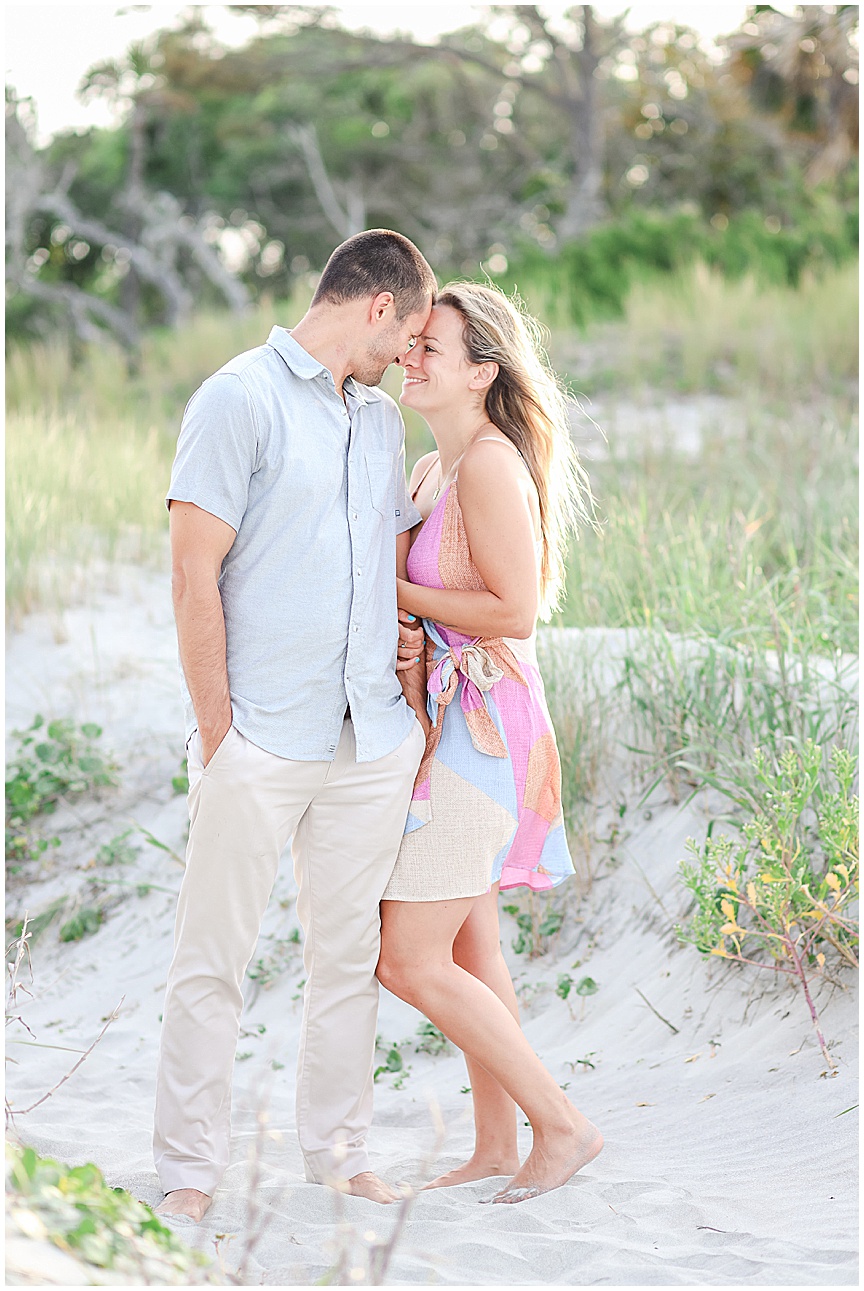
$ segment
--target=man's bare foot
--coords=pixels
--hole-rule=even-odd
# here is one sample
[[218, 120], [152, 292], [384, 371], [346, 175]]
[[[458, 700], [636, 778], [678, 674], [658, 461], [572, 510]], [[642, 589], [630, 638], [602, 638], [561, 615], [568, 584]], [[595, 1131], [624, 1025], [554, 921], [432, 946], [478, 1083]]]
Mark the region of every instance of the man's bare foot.
[[469, 1161], [426, 1184], [423, 1190], [455, 1186], [463, 1183], [476, 1181], [491, 1177], [514, 1175], [519, 1169], [519, 1159], [515, 1154], [512, 1159], [494, 1159], [487, 1157], [479, 1157], [475, 1155]]
[[349, 1195], [361, 1197], [382, 1204], [390, 1204], [402, 1200], [402, 1195], [393, 1189], [371, 1171], [364, 1171], [347, 1180], [341, 1181], [336, 1185], [338, 1190]]
[[535, 1135], [535, 1143], [525, 1163], [504, 1190], [491, 1199], [494, 1203], [514, 1203], [533, 1198], [563, 1185], [576, 1173], [598, 1155], [603, 1146], [603, 1138], [598, 1128], [574, 1109], [570, 1130], [561, 1131], [541, 1142]]
[[156, 1214], [168, 1217], [186, 1217], [197, 1223], [201, 1221], [211, 1204], [213, 1198], [195, 1189], [178, 1189], [168, 1193], [163, 1200], [155, 1209]]

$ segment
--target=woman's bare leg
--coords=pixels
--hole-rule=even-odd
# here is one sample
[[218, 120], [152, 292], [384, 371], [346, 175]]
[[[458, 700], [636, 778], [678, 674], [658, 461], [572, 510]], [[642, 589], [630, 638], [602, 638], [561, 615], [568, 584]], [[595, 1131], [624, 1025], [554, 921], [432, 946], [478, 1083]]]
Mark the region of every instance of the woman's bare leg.
[[[433, 1180], [426, 1188], [446, 1187], [499, 1175], [513, 1175], [519, 1170], [515, 1104], [497, 1080], [469, 1055], [465, 1055], [474, 1108], [475, 1142], [473, 1155], [465, 1164]], [[488, 894], [477, 898], [456, 936], [453, 947], [454, 962], [492, 989], [518, 1021], [518, 1005], [510, 974], [501, 951], [496, 884]]]
[[529, 1118], [534, 1132], [534, 1146], [528, 1158], [500, 1199], [518, 1201], [562, 1185], [602, 1149], [600, 1131], [573, 1106], [531, 1048], [512, 1013], [495, 992], [453, 961], [453, 943], [476, 898], [462, 898], [451, 901], [427, 902], [382, 901], [382, 949], [377, 974], [386, 988], [419, 1009], [454, 1043], [498, 1081]]

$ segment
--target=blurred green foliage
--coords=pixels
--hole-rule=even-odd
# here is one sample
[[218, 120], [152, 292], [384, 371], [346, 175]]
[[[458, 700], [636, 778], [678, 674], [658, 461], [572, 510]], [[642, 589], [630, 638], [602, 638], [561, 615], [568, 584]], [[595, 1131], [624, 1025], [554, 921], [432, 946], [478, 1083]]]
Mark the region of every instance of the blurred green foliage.
[[[211, 1264], [206, 1256], [185, 1246], [168, 1226], [164, 1225], [149, 1207], [120, 1188], [111, 1188], [93, 1163], [71, 1167], [37, 1154], [32, 1148], [9, 1142], [6, 1149], [7, 1196], [10, 1204], [7, 1236], [47, 1242], [75, 1259], [80, 1275], [96, 1269], [115, 1271], [123, 1282], [154, 1285], [205, 1285], [217, 1281], [210, 1275]], [[101, 1275], [94, 1284], [103, 1283]]]
[[553, 321], [584, 326], [597, 318], [621, 316], [633, 284], [701, 262], [734, 280], [749, 274], [764, 283], [798, 286], [805, 271], [819, 271], [854, 259], [858, 253], [858, 207], [823, 195], [821, 200], [802, 205], [789, 225], [755, 210], [743, 210], [712, 225], [693, 209], [645, 210], [634, 208], [586, 233], [579, 241], [566, 244], [553, 258], [522, 240], [508, 262], [508, 271], [490, 276], [506, 290], [517, 290], [527, 281], [542, 294], [545, 316]]
[[[11, 187], [30, 195], [10, 225], [16, 263], [9, 290], [7, 327], [10, 337], [48, 333], [70, 314], [69, 289], [90, 293], [142, 326], [168, 321], [171, 310], [158, 284], [139, 273], [128, 247], [159, 246], [178, 221], [220, 254], [253, 294], [285, 297], [320, 269], [335, 244], [360, 227], [393, 226], [415, 240], [443, 279], [455, 274], [532, 275], [563, 283], [566, 314], [581, 325], [593, 310], [619, 312], [629, 284], [640, 273], [672, 270], [698, 258], [730, 274], [756, 273], [770, 281], [796, 283], [805, 269], [849, 257], [857, 229], [857, 6], [805, 6], [793, 17], [763, 6], [712, 52], [693, 28], [658, 22], [635, 34], [619, 19], [599, 19], [590, 6], [574, 6], [560, 23], [548, 23], [534, 6], [510, 6], [433, 44], [340, 29], [333, 15], [301, 6], [247, 7], [259, 21], [257, 35], [240, 47], [221, 47], [207, 27], [206, 6], [190, 7], [176, 25], [87, 72], [80, 93], [115, 105], [120, 123], [115, 128], [63, 133], [38, 150], [30, 107], [12, 98]], [[221, 299], [218, 286], [185, 243], [173, 268], [194, 305], [206, 308]]]

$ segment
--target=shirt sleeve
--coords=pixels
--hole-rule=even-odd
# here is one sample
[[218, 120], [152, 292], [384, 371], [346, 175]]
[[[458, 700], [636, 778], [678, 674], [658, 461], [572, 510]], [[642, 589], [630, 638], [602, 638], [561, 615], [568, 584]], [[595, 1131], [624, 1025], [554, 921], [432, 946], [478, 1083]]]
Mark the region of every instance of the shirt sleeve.
[[239, 377], [231, 373], [217, 373], [206, 381], [192, 396], [184, 412], [166, 503], [169, 507], [172, 500], [190, 502], [220, 519], [238, 531], [247, 506], [250, 479], [257, 467], [259, 438], [254, 406], [248, 391]]
[[411, 499], [408, 490], [405, 468], [405, 453], [404, 430], [403, 426], [400, 439], [400, 448], [396, 458], [396, 508], [395, 512], [396, 534], [400, 534], [420, 523], [423, 517]]

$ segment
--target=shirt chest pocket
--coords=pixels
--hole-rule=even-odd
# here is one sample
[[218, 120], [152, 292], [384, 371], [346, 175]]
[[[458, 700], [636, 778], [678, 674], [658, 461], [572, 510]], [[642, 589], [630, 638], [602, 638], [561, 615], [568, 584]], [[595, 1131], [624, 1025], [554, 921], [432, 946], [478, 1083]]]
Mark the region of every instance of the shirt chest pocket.
[[367, 475], [372, 506], [383, 518], [392, 519], [394, 511], [394, 456], [391, 452], [381, 451], [372, 451], [365, 455]]

